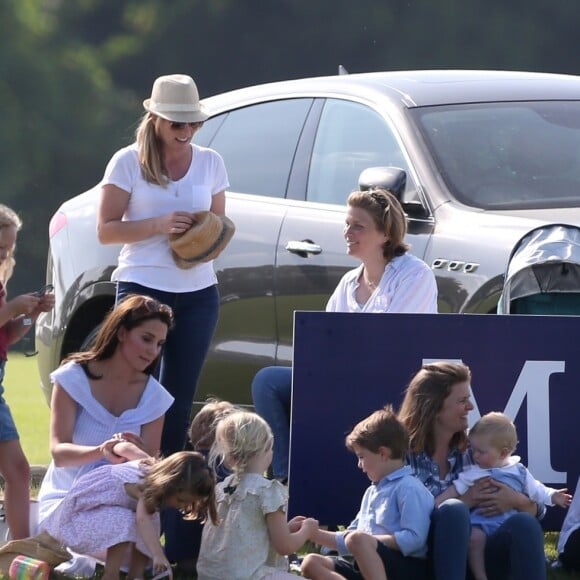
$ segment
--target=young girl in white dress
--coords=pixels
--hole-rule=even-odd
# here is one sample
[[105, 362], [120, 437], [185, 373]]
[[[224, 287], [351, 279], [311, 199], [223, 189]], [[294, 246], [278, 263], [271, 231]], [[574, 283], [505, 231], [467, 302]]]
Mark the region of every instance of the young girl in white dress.
[[271, 463], [273, 438], [271, 430], [267, 423], [254, 412], [237, 411], [222, 419], [217, 426], [215, 440], [210, 453], [210, 464], [224, 463], [234, 473], [216, 486], [217, 509], [219, 524], [209, 521], [204, 525], [200, 553], [197, 564], [198, 580], [267, 580], [296, 578], [288, 572], [288, 562], [285, 556], [298, 550], [318, 528], [318, 522], [312, 518], [297, 517], [288, 522], [286, 517], [288, 493], [286, 487], [276, 480], [268, 480], [263, 475]]
[[80, 477], [75, 483], [63, 501], [57, 518], [50, 520], [46, 531], [75, 552], [97, 557], [106, 553], [103, 580], [118, 580], [121, 566], [128, 560], [130, 561], [127, 579], [143, 578], [146, 565], [152, 559], [153, 573], [172, 577], [171, 566], [165, 556], [160, 540], [159, 510], [164, 507], [179, 508], [185, 519], [208, 518], [213, 522], [217, 521], [215, 501], [215, 478], [203, 455], [197, 452], [179, 452], [157, 461], [119, 435], [119, 443], [113, 447], [114, 454], [130, 460], [123, 463], [103, 465]]

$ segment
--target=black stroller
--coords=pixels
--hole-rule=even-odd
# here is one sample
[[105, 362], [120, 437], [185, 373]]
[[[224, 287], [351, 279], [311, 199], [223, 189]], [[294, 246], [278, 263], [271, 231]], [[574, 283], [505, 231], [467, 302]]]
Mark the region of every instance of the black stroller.
[[529, 231], [517, 242], [512, 251], [508, 262], [502, 294], [496, 311], [500, 314], [580, 315], [580, 227], [564, 224], [548, 224]]

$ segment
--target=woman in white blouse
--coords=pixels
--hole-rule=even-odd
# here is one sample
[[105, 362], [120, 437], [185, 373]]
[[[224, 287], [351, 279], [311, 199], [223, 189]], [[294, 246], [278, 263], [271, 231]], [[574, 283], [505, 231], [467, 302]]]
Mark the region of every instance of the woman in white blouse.
[[[355, 191], [349, 195], [344, 232], [348, 254], [360, 260], [361, 265], [345, 274], [327, 303], [326, 311], [334, 312], [409, 313], [437, 313], [437, 288], [433, 272], [422, 260], [408, 253], [409, 247], [404, 242], [407, 226], [405, 214], [396, 197], [386, 190]], [[259, 370], [252, 383], [252, 396], [256, 411], [266, 419], [274, 433], [274, 451], [272, 467], [274, 477], [282, 481], [287, 480], [288, 466], [289, 431], [292, 372], [290, 367], [272, 366]]]

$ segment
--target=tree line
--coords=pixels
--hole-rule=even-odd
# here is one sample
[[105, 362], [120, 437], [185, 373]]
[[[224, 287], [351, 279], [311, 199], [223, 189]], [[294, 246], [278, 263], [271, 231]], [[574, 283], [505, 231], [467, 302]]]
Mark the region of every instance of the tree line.
[[152, 0], [3, 0], [0, 4], [0, 104], [2, 120], [0, 135], [0, 200], [20, 212], [24, 222], [18, 249], [18, 264], [10, 292], [33, 290], [44, 278], [48, 240], [48, 221], [61, 202], [99, 182], [108, 159], [117, 148], [129, 143], [155, 76], [181, 72], [195, 77], [202, 97], [252, 84], [309, 76], [336, 74], [339, 63], [352, 73], [377, 70], [450, 68], [531, 70], [578, 74], [576, 23], [580, 14], [580, 4], [563, 0], [513, 0], [509, 3], [491, 0], [408, 0]]

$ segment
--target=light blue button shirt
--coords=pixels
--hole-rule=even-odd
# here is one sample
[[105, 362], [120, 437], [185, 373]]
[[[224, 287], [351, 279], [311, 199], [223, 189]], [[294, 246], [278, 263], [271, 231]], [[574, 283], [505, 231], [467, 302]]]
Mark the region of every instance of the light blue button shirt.
[[393, 535], [403, 555], [424, 558], [427, 553], [427, 539], [430, 523], [430, 518], [434, 505], [434, 499], [432, 495], [417, 478], [412, 475], [412, 469], [407, 465], [388, 475], [368, 488], [363, 496], [359, 512], [346, 531], [337, 533], [336, 538], [339, 555], [344, 555], [349, 553], [345, 543], [345, 538], [349, 531], [358, 530], [374, 535]]

